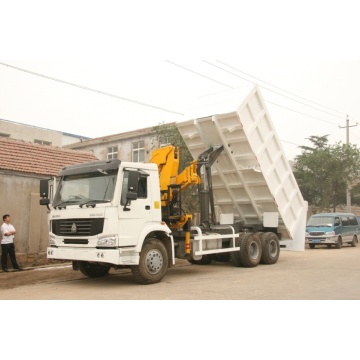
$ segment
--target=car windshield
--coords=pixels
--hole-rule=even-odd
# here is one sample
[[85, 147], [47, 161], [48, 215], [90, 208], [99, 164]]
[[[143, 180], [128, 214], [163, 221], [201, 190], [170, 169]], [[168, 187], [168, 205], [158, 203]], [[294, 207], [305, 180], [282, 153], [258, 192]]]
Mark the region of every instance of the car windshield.
[[80, 205], [86, 204], [108, 202], [112, 200], [116, 183], [117, 174], [117, 170], [111, 170], [106, 172], [105, 171], [76, 175], [72, 175], [64, 176], [61, 180], [54, 199], [53, 203], [53, 207], [71, 205], [77, 204]]
[[317, 216], [315, 217], [310, 217], [310, 219], [308, 221], [307, 226], [320, 227], [324, 227], [329, 226], [327, 227], [333, 226], [334, 222], [334, 217], [330, 216]]

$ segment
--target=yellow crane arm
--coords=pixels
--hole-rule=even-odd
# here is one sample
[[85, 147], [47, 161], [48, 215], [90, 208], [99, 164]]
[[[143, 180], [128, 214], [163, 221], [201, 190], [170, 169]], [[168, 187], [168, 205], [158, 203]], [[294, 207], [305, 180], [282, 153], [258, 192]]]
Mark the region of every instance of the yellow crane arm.
[[199, 175], [197, 173], [197, 164], [198, 162], [199, 161], [195, 160], [190, 163], [190, 165], [185, 168], [176, 178], [175, 184], [181, 185], [181, 190], [184, 190], [191, 185], [197, 185], [201, 183], [201, 179]]
[[152, 152], [152, 156], [149, 162], [157, 164], [159, 172], [160, 185], [160, 189], [164, 191], [168, 190], [168, 186], [174, 184], [181, 185], [181, 190], [185, 189], [191, 185], [200, 184], [201, 180], [197, 173], [197, 160], [195, 160], [188, 165], [179, 175], [178, 173], [180, 157], [179, 151], [179, 147], [175, 147], [170, 145], [155, 150]]
[[148, 162], [157, 164], [159, 173], [160, 185], [160, 190], [165, 192], [168, 188], [168, 185], [175, 183], [175, 179], [178, 174], [179, 162], [180, 157], [179, 156], [179, 148], [170, 145], [165, 147], [164, 147], [153, 150], [151, 160]]

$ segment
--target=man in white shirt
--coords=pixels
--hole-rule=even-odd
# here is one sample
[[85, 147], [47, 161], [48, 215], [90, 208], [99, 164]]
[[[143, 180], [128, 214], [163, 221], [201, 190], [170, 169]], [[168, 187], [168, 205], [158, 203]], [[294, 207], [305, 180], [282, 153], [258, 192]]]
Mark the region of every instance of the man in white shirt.
[[14, 237], [16, 233], [14, 226], [10, 224], [10, 216], [11, 215], [7, 214], [3, 216], [3, 223], [1, 227], [2, 238], [1, 243], [2, 254], [1, 259], [2, 268], [4, 272], [8, 272], [7, 263], [7, 256], [9, 255], [13, 267], [15, 271], [23, 271], [20, 267], [17, 262], [15, 254]]

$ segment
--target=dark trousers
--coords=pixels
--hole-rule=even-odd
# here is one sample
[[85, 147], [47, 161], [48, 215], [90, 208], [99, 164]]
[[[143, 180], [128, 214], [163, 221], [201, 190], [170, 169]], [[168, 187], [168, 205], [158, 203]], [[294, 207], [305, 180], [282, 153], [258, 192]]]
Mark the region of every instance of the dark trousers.
[[11, 262], [14, 269], [18, 269], [20, 267], [19, 266], [16, 259], [15, 252], [15, 248], [14, 243], [9, 243], [11, 244], [1, 244], [2, 254], [1, 258], [2, 268], [3, 270], [7, 269], [7, 257], [9, 254]]

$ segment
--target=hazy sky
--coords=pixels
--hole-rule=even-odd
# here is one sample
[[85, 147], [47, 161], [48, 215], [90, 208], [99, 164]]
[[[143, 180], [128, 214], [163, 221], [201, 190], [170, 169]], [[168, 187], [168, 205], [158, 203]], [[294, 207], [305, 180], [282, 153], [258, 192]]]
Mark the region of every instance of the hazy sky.
[[[200, 96], [254, 83], [258, 84], [283, 147], [289, 159], [300, 153], [298, 147], [311, 135], [329, 135], [330, 142], [346, 141], [346, 130], [338, 126], [345, 126], [348, 114], [351, 126], [360, 121], [360, 65], [357, 11], [353, 1], [334, 1], [326, 3], [314, 1], [290, 2], [283, 1], [242, 3], [242, 1], [144, 2], [105, 1], [101, 2], [65, 1], [58, 8], [45, 1], [26, 2], [13, 0], [1, 2], [3, 18], [0, 24], [2, 35], [0, 62], [20, 69], [0, 65], [0, 118], [8, 120], [89, 137], [103, 136], [155, 125], [166, 122], [187, 120], [186, 114]], [[360, 142], [360, 125], [350, 128], [350, 142]]]

